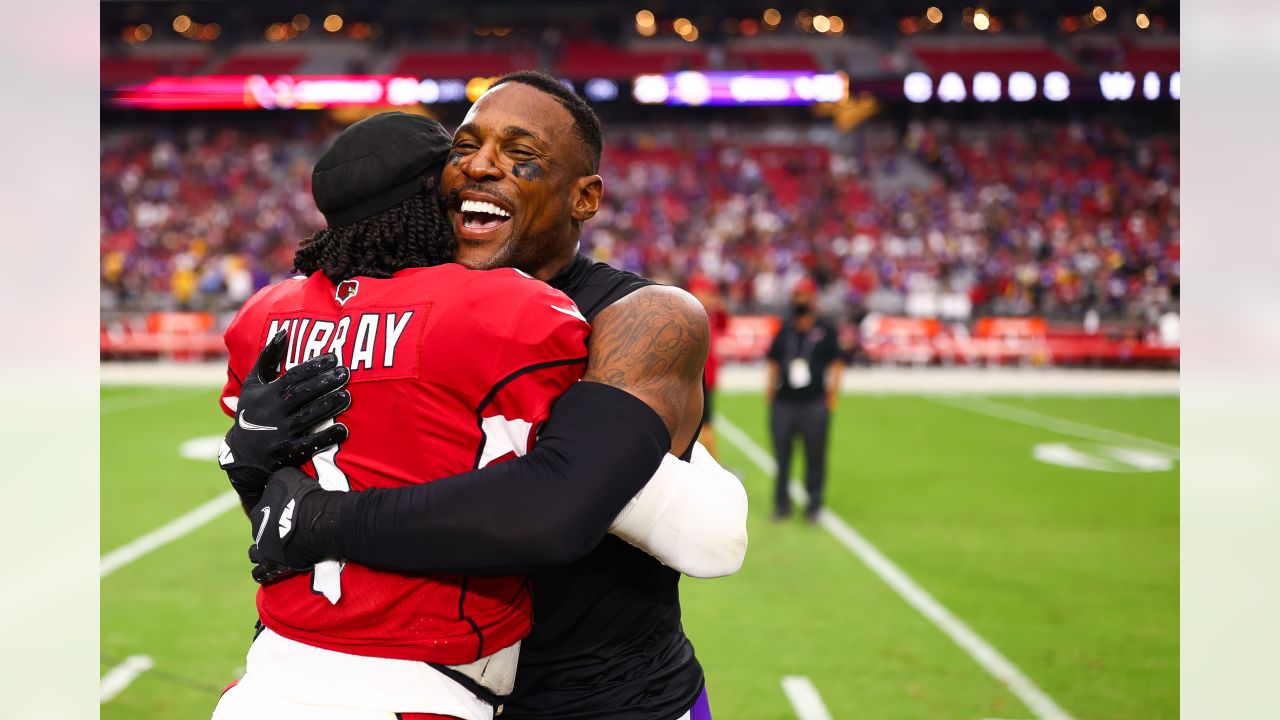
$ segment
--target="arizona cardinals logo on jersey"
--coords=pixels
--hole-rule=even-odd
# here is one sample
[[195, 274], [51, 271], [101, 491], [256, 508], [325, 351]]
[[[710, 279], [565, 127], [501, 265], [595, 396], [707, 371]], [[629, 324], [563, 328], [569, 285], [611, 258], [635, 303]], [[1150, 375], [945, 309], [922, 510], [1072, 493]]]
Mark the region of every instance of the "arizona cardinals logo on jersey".
[[359, 282], [355, 280], [345, 280], [338, 284], [335, 295], [335, 300], [341, 305], [345, 305], [346, 302], [357, 294], [359, 289]]

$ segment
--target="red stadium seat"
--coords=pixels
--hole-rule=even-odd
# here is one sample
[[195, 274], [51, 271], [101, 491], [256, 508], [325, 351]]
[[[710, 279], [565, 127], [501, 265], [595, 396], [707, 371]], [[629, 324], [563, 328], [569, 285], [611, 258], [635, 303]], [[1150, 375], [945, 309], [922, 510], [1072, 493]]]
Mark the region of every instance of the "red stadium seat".
[[100, 81], [103, 86], [110, 86], [145, 81], [158, 76], [171, 75], [182, 76], [195, 74], [208, 59], [202, 54], [196, 55], [169, 57], [145, 57], [123, 56], [115, 57], [103, 56], [100, 61]]
[[971, 75], [978, 72], [989, 71], [1000, 73], [1022, 71], [1038, 74], [1057, 71], [1073, 74], [1078, 73], [1078, 66], [1048, 46], [980, 47], [932, 46], [917, 45], [911, 50], [928, 71], [937, 74], [948, 72], [956, 72], [962, 75]]
[[1134, 72], [1141, 72], [1154, 71], [1160, 73], [1169, 73], [1180, 69], [1180, 52], [1177, 46], [1171, 47], [1134, 47], [1125, 52], [1124, 69]]
[[572, 41], [566, 43], [559, 66], [559, 74], [574, 79], [581, 79], [593, 77], [626, 77], [639, 74], [672, 72], [688, 69], [706, 69], [705, 52], [697, 49], [684, 49], [632, 51], [621, 49], [615, 46], [585, 41]]
[[455, 53], [410, 51], [403, 54], [393, 68], [392, 74], [419, 77], [453, 79], [462, 79], [479, 76], [497, 76], [537, 64], [531, 54], [523, 53], [495, 53], [473, 52]]
[[734, 51], [727, 54], [727, 59], [730, 66], [737, 69], [761, 70], [819, 71], [820, 67], [811, 52], [801, 50], [791, 51], [775, 51], [753, 50], [751, 51]]
[[253, 54], [245, 53], [230, 57], [218, 67], [212, 74], [223, 75], [249, 75], [253, 74], [268, 75], [290, 74], [302, 65], [306, 58], [305, 54]]

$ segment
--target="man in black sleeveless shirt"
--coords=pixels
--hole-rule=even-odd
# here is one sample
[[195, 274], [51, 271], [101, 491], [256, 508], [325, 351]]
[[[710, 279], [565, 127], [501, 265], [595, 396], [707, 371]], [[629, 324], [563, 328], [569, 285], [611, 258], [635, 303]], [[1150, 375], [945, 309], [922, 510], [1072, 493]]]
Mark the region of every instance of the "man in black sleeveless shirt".
[[[681, 624], [678, 588], [679, 574], [614, 536], [606, 536], [595, 549], [568, 565], [546, 569], [532, 574], [535, 628], [522, 647], [515, 691], [507, 707], [512, 717], [547, 718], [606, 717], [675, 718], [690, 708], [703, 690], [703, 673]], [[608, 306], [653, 282], [579, 255], [549, 283], [570, 296], [590, 322]], [[681, 453], [687, 458], [692, 442]]]
[[[702, 416], [702, 370], [710, 337], [704, 310], [690, 295], [578, 255], [580, 225], [597, 212], [604, 186], [597, 172], [601, 147], [599, 120], [583, 101], [552, 78], [538, 73], [517, 73], [499, 80], [472, 108], [454, 138], [454, 149], [441, 183], [458, 242], [457, 262], [474, 269], [515, 266], [565, 292], [593, 325], [586, 375], [558, 402], [529, 455], [469, 473], [410, 487], [354, 493], [314, 493], [295, 507], [293, 530], [282, 556], [260, 559], [300, 569], [331, 556], [393, 571], [530, 575], [534, 608], [534, 630], [523, 643], [514, 692], [502, 699], [504, 718], [668, 720], [709, 718], [702, 670], [681, 625], [677, 572], [607, 532], [614, 518], [652, 475], [660, 458], [632, 460], [656, 447], [689, 458]], [[271, 476], [272, 487], [291, 483], [288, 469]]]

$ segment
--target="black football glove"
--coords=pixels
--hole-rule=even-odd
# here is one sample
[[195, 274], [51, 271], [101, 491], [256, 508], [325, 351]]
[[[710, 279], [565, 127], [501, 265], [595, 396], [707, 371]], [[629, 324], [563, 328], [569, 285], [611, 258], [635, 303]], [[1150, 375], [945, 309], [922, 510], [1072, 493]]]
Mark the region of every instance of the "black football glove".
[[315, 426], [330, 420], [351, 406], [351, 395], [343, 387], [349, 379], [350, 371], [339, 364], [335, 354], [326, 354], [297, 365], [280, 376], [279, 368], [288, 348], [288, 334], [282, 330], [267, 344], [243, 383], [234, 424], [225, 436], [218, 459], [246, 510], [257, 504], [272, 471], [288, 465], [298, 465], [308, 460], [319, 450], [346, 440], [349, 432], [343, 423], [335, 423], [318, 430]]
[[305, 572], [306, 570], [293, 568], [265, 559], [258, 550], [256, 546], [251, 546], [249, 552], [250, 561], [255, 563], [252, 573], [253, 580], [260, 585], [267, 586]]
[[254, 571], [254, 579], [265, 584], [291, 574], [286, 571], [308, 569], [323, 559], [339, 557], [340, 514], [345, 501], [354, 500], [354, 493], [324, 490], [317, 481], [296, 468], [286, 467], [272, 474], [264, 489], [260, 500], [250, 513], [254, 535], [254, 543], [249, 552], [250, 560], [258, 565]]

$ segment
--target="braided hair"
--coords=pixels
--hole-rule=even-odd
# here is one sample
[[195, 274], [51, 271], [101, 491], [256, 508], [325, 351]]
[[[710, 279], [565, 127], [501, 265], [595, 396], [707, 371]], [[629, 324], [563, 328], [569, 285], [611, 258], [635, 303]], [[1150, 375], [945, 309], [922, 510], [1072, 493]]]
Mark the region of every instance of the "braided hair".
[[307, 276], [321, 270], [334, 284], [354, 277], [388, 278], [394, 273], [405, 268], [434, 266], [453, 261], [456, 242], [443, 207], [443, 201], [435, 191], [438, 177], [421, 177], [423, 191], [394, 206], [367, 218], [344, 225], [322, 229], [302, 242], [294, 256], [294, 270]]

